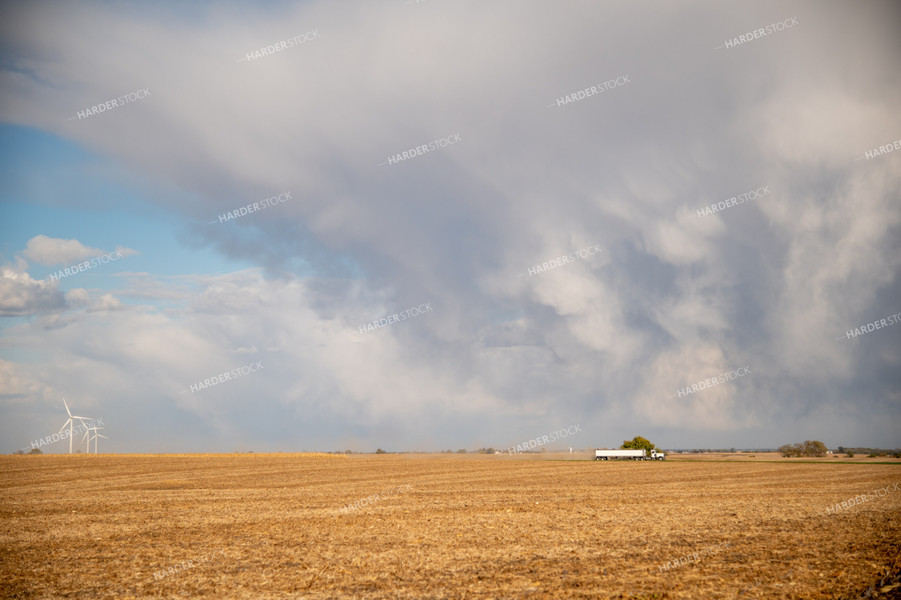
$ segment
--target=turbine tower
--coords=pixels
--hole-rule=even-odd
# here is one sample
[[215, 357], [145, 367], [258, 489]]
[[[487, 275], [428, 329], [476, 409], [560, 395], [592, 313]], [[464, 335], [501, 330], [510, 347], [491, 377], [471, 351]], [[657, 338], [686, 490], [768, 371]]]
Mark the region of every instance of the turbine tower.
[[97, 454], [98, 450], [99, 438], [109, 439], [108, 437], [98, 433], [98, 430], [103, 428], [102, 427], [92, 426], [86, 429], [85, 438], [87, 438], [87, 452], [90, 453], [90, 444], [92, 439], [94, 442], [94, 453]]
[[95, 433], [95, 438], [94, 436], [95, 444], [95, 454], [99, 453], [98, 452], [98, 438], [110, 439], [108, 437], [98, 433]]

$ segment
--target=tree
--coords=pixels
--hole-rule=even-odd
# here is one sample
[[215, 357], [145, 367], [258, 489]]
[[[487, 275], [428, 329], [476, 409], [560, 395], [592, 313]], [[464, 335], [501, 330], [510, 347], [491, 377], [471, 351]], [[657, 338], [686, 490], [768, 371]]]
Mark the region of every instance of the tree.
[[375, 453], [376, 454], [385, 454], [388, 452], [380, 448], [378, 448]]
[[798, 457], [802, 456], [821, 457], [826, 455], [827, 449], [825, 445], [819, 441], [815, 441], [806, 440], [803, 444], [799, 443], [791, 445], [787, 444], [779, 447], [779, 452], [786, 457]]
[[802, 450], [802, 454], [805, 456], [822, 457], [826, 455], [827, 451], [827, 447], [821, 442], [816, 440], [812, 441], [809, 440], [804, 442]]
[[635, 436], [632, 440], [624, 441], [620, 449], [644, 449], [650, 452], [654, 451], [657, 449], [655, 445], [644, 437], [639, 436]]
[[792, 445], [786, 444], [779, 447], [779, 452], [785, 457], [794, 457], [800, 456], [801, 451], [800, 449], [800, 445], [796, 444]]

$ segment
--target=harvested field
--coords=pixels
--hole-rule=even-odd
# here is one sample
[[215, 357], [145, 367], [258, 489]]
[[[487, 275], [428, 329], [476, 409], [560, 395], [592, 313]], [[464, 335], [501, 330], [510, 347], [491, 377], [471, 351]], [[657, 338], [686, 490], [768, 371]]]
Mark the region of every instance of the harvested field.
[[[897, 598], [901, 535], [901, 469], [891, 464], [759, 462], [605, 462], [562, 460], [528, 460], [523, 457], [434, 455], [324, 456], [242, 454], [238, 455], [158, 455], [4, 456], [0, 481], [0, 597], [9, 598], [790, 598], [821, 599], [857, 598], [879, 581], [873, 598]], [[828, 515], [827, 507], [887, 486], [885, 494]], [[674, 562], [698, 552], [697, 560]]]

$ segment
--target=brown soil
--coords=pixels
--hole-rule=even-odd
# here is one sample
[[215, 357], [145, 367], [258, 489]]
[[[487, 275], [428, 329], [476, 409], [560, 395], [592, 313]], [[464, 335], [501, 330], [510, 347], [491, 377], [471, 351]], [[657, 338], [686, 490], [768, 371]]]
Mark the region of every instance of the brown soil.
[[[685, 599], [690, 598], [833, 599], [862, 597], [872, 586], [872, 598], [897, 598], [901, 555], [901, 489], [829, 515], [827, 508], [861, 494], [901, 482], [901, 471], [896, 465], [781, 462], [611, 462], [548, 460], [549, 456], [393, 455], [337, 457], [282, 454], [196, 455], [0, 456], [0, 597], [9, 598], [579, 598]], [[381, 492], [364, 507], [341, 511], [342, 507]], [[697, 551], [698, 559], [679, 566], [672, 563]]]

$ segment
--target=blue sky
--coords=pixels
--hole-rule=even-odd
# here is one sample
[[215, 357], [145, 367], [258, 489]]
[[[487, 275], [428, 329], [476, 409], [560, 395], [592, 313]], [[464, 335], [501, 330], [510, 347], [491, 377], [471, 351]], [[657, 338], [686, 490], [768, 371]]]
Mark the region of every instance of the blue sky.
[[[577, 423], [584, 432], [571, 445], [603, 448], [640, 434], [665, 447], [773, 447], [814, 438], [837, 445], [901, 446], [901, 323], [841, 341], [844, 332], [900, 313], [901, 150], [858, 161], [864, 152], [900, 139], [897, 4], [875, 1], [865, 14], [847, 2], [663, 2], [639, 9], [629, 3], [396, 2], [225, 4], [132, 4], [43, 2], [0, 8], [0, 434], [10, 452], [59, 429], [63, 397], [81, 414], [105, 419], [108, 452], [352, 449], [423, 450], [511, 446]], [[51, 272], [118, 250], [125, 258], [58, 280]], [[291, 198], [225, 223], [211, 223], [219, 215], [288, 192]], [[258, 362], [264, 369], [192, 393], [190, 385]], [[751, 373], [681, 398], [676, 391], [742, 367]], [[139, 90], [147, 95], [79, 120], [77, 112]], [[723, 41], [776, 22], [792, 25], [725, 49]], [[360, 327], [427, 303], [431, 308], [366, 333]], [[733, 206], [725, 201], [764, 186], [770, 193]], [[279, 51], [247, 62], [241, 56], [286, 41]], [[698, 210], [719, 201], [725, 208], [699, 217]], [[556, 107], [554, 99], [574, 94], [578, 100]], [[409, 159], [382, 164], [407, 150]], [[68, 451], [63, 441], [44, 451]]]
[[[2, 190], [4, 215], [2, 226], [2, 252], [9, 259], [26, 246], [28, 240], [38, 235], [67, 239], [77, 239], [86, 245], [111, 251], [125, 243], [141, 253], [128, 259], [127, 270], [156, 272], [168, 275], [182, 275], [199, 272], [222, 273], [252, 265], [247, 261], [229, 260], [214, 252], [198, 248], [188, 252], [177, 238], [185, 224], [177, 216], [154, 205], [152, 199], [154, 192], [135, 174], [124, 170], [113, 161], [81, 149], [71, 141], [34, 129], [5, 126], [0, 131], [2, 158], [0, 174], [4, 183]], [[92, 285], [106, 289], [116, 282], [107, 269], [79, 275], [92, 279]], [[45, 278], [54, 268], [36, 265], [32, 275]], [[64, 281], [60, 284], [66, 289], [70, 282]], [[153, 249], [146, 254], [139, 248]], [[129, 232], [123, 241], [123, 232]]]

